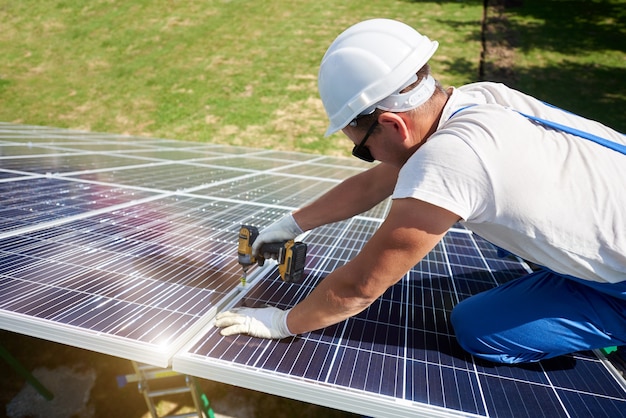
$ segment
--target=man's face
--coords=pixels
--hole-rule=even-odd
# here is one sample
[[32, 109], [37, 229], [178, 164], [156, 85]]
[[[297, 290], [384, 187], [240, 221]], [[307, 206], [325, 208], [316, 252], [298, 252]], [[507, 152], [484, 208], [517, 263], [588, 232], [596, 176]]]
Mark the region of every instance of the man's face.
[[[352, 154], [356, 157], [369, 162], [376, 160], [396, 166], [401, 167], [410, 155], [404, 145], [408, 144], [399, 137], [400, 130], [392, 124], [382, 124], [378, 118], [373, 124], [368, 127], [367, 131], [349, 125], [341, 131], [355, 144]], [[380, 116], [384, 119], [386, 117]]]

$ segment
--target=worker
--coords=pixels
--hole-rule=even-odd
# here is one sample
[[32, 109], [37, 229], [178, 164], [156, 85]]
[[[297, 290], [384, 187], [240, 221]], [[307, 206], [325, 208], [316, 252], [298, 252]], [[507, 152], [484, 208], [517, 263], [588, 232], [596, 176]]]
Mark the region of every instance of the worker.
[[[532, 362], [582, 350], [626, 345], [626, 175], [625, 136], [602, 124], [562, 110], [499, 83], [481, 82], [445, 89], [433, 78], [428, 63], [439, 45], [402, 22], [386, 19], [371, 19], [353, 25], [335, 39], [321, 61], [318, 82], [320, 96], [330, 122], [326, 135], [341, 131], [355, 144], [352, 155], [367, 161], [380, 161], [369, 169], [343, 181], [321, 197], [263, 229], [254, 244], [254, 252], [265, 242], [293, 239], [304, 231], [363, 213], [391, 195], [393, 203], [385, 220], [356, 256], [323, 279], [305, 299], [286, 311], [275, 307], [239, 308], [217, 315], [216, 325], [224, 336], [242, 333], [257, 337], [279, 339], [333, 325], [363, 311], [431, 251], [457, 221], [498, 247], [544, 268], [468, 298], [455, 305], [450, 318], [458, 342], [468, 353], [494, 362], [509, 363]], [[558, 123], [556, 129], [532, 118]]]

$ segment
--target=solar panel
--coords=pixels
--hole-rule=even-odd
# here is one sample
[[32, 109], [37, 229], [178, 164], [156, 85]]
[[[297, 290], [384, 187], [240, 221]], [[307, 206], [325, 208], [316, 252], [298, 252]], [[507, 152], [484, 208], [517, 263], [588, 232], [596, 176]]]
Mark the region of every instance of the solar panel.
[[[465, 297], [520, 276], [526, 271], [518, 261], [497, 258], [495, 248], [483, 240], [463, 229], [453, 229], [438, 246], [399, 283], [391, 288], [366, 311], [340, 324], [283, 341], [263, 341], [245, 336], [222, 337], [216, 328], [208, 328], [203, 336], [174, 357], [176, 369], [233, 384], [372, 416], [397, 417], [420, 416], [501, 416], [505, 417], [622, 416], [626, 413], [626, 393], [620, 384], [593, 353], [583, 353], [534, 365], [511, 367], [477, 362], [460, 348], [453, 337], [447, 318], [453, 306]], [[288, 308], [307, 295], [320, 279], [354, 255], [378, 225], [374, 221], [357, 219], [314, 231], [307, 238], [310, 250], [306, 281], [299, 285], [282, 283], [275, 273], [267, 274], [234, 305], [257, 307], [267, 305]]]
[[171, 364], [179, 372], [370, 416], [481, 416], [526, 417], [626, 416], [626, 385], [596, 353], [580, 353], [533, 365], [513, 367], [483, 363], [466, 354], [456, 342], [447, 320], [452, 307], [462, 299], [522, 275], [528, 269], [520, 260], [498, 258], [494, 247], [457, 224], [428, 256], [364, 312], [340, 324], [283, 341], [260, 340], [245, 336], [221, 337], [211, 322], [216, 312], [228, 306], [293, 306], [330, 272], [353, 257], [381, 223], [390, 206], [387, 200], [361, 216], [309, 232], [306, 277], [302, 284], [284, 284], [271, 264], [255, 269], [248, 285], [242, 287], [235, 253], [237, 234], [241, 222], [263, 227], [369, 165], [353, 159], [152, 138], [142, 138], [0, 123], [0, 328], [159, 366]]

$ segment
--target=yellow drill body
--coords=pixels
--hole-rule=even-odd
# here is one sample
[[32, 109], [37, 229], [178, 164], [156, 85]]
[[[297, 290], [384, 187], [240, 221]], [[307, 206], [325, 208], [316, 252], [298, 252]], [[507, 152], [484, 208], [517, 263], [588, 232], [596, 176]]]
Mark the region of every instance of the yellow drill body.
[[243, 270], [242, 283], [245, 284], [249, 267], [255, 263], [262, 267], [265, 261], [265, 255], [268, 254], [278, 262], [278, 269], [282, 280], [288, 282], [298, 282], [302, 279], [306, 257], [306, 243], [298, 242], [291, 240], [281, 242], [265, 243], [261, 248], [258, 255], [254, 256], [252, 252], [252, 246], [258, 235], [258, 230], [255, 226], [242, 225], [239, 232], [238, 251], [238, 261]]

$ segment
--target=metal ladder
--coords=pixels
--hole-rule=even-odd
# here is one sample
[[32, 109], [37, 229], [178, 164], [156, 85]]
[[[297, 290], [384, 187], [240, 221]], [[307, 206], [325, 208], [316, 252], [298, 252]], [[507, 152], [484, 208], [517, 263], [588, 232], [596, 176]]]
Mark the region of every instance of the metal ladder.
[[[205, 394], [199, 390], [196, 380], [193, 376], [184, 375], [176, 372], [169, 368], [161, 368], [142, 363], [131, 361], [136, 374], [125, 375], [117, 377], [118, 387], [123, 387], [129, 383], [137, 382], [138, 389], [143, 395], [152, 418], [214, 418], [214, 414], [210, 406], [208, 399]], [[156, 401], [162, 397], [188, 393], [191, 395], [195, 408], [194, 412], [173, 415], [159, 416], [156, 407]], [[160, 384], [154, 384], [159, 389], [151, 389], [149, 383], [157, 381], [161, 379]]]

